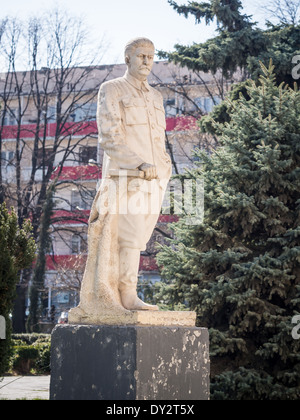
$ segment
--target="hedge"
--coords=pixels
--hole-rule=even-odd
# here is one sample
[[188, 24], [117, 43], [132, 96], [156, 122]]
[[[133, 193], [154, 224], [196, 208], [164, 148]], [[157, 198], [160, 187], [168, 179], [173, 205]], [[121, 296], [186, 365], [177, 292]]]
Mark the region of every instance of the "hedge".
[[46, 334], [12, 334], [13, 344], [13, 354], [10, 365], [13, 372], [19, 374], [29, 374], [33, 373], [40, 374], [50, 374], [50, 358], [51, 336]]

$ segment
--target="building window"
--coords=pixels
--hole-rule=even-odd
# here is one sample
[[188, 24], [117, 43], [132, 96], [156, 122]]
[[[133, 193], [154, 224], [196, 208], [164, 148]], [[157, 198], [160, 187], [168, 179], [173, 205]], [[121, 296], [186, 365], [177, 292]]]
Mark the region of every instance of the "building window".
[[37, 166], [40, 167], [45, 167], [49, 166], [50, 162], [53, 157], [53, 149], [45, 148], [47, 149], [40, 148], [37, 152]]
[[72, 254], [75, 255], [76, 255], [80, 253], [80, 249], [81, 239], [79, 236], [75, 235], [73, 235], [72, 238]]
[[95, 195], [95, 191], [93, 190], [83, 190], [81, 191], [77, 190], [73, 190], [71, 196], [71, 209], [72, 211], [81, 210], [90, 210], [92, 205], [93, 200]]
[[79, 153], [79, 162], [82, 164], [88, 164], [90, 160], [98, 161], [97, 160], [97, 147], [85, 146], [83, 147], [81, 147]]
[[205, 113], [210, 113], [216, 105], [220, 104], [221, 100], [222, 99], [218, 96], [214, 96], [213, 98], [211, 97], [200, 97], [195, 99], [194, 101], [197, 105], [200, 110]]
[[71, 252], [72, 250], [72, 255], [77, 255], [83, 253], [87, 253], [87, 237], [84, 233], [83, 235], [74, 234], [72, 237], [72, 241], [71, 245], [72, 247]]
[[11, 109], [6, 111], [5, 116], [3, 121], [3, 125], [6, 126], [13, 126], [17, 124], [17, 120], [18, 110], [16, 109]]
[[74, 210], [82, 209], [81, 204], [82, 206], [82, 201], [80, 192], [77, 190], [73, 190], [71, 194], [71, 210], [76, 211]]
[[1, 158], [2, 164], [6, 166], [11, 165], [13, 164], [13, 160], [14, 160], [15, 153], [11, 151], [3, 151], [5, 152], [1, 152]]
[[56, 121], [56, 106], [48, 106], [47, 111], [47, 122], [48, 124], [53, 123], [57, 122]]
[[96, 120], [97, 104], [98, 103], [89, 103], [91, 104], [78, 105], [78, 106], [70, 115], [70, 120], [73, 122], [89, 121], [93, 121]]
[[172, 117], [176, 116], [177, 111], [175, 101], [175, 99], [169, 99], [165, 101], [164, 100], [164, 105], [165, 109], [166, 117]]
[[70, 300], [70, 293], [68, 292], [59, 292], [56, 297], [56, 302], [60, 304], [68, 304]]

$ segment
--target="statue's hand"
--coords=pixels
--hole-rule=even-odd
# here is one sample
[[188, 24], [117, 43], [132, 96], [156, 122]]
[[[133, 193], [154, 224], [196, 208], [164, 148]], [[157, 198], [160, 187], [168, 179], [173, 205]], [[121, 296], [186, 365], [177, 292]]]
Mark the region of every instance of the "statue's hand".
[[153, 179], [157, 179], [158, 175], [157, 174], [157, 170], [156, 166], [150, 164], [144, 163], [143, 164], [139, 166], [139, 169], [144, 172], [146, 181], [147, 180], [150, 181]]

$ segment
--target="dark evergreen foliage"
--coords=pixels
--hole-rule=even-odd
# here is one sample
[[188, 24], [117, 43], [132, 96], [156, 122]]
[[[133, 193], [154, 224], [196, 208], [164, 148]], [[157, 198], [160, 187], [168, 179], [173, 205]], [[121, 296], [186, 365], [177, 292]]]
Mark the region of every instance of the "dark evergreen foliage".
[[0, 374], [4, 374], [8, 367], [9, 358], [11, 354], [11, 329], [10, 314], [12, 312], [16, 286], [20, 270], [28, 267], [33, 261], [35, 254], [35, 243], [31, 236], [31, 227], [30, 222], [25, 222], [21, 228], [18, 225], [18, 219], [16, 214], [13, 209], [9, 212], [4, 202], [0, 207], [0, 315], [5, 317], [6, 323], [6, 340], [0, 340]]
[[170, 5], [180, 14], [186, 17], [190, 15], [195, 16], [196, 24], [204, 22], [208, 24], [216, 20], [218, 27], [218, 35], [203, 43], [195, 42], [192, 46], [175, 45], [175, 51], [171, 52], [160, 51], [158, 55], [195, 71], [199, 71], [216, 73], [221, 70], [225, 78], [230, 80], [236, 71], [241, 71], [245, 78], [250, 76], [256, 80], [260, 70], [257, 62], [261, 61], [267, 66], [271, 58], [275, 66], [276, 79], [278, 83], [285, 82], [292, 86], [294, 82], [291, 74], [293, 66], [292, 59], [295, 55], [300, 54], [300, 26], [290, 25], [281, 25], [277, 26], [269, 24], [266, 30], [259, 29], [249, 16], [242, 14], [242, 3], [238, 0], [212, 0], [205, 2], [190, 2], [186, 5], [179, 6], [175, 1], [169, 0]]
[[181, 303], [198, 312], [198, 325], [209, 327], [210, 332], [212, 365], [212, 397], [216, 399], [300, 399], [300, 341], [292, 338], [292, 318], [300, 312], [300, 92], [283, 84], [278, 87], [272, 64], [269, 69], [262, 65], [263, 73], [258, 82], [248, 82], [247, 97], [241, 96], [234, 101], [228, 99], [229, 122], [221, 123], [214, 122], [214, 129], [220, 134], [220, 146], [211, 157], [199, 151], [199, 167], [185, 175], [194, 178], [203, 177], [205, 182], [205, 216], [203, 225], [187, 226], [184, 217], [173, 227], [176, 239], [171, 241], [171, 247], [165, 246], [157, 257], [166, 283], [161, 286], [159, 299], [171, 305]]

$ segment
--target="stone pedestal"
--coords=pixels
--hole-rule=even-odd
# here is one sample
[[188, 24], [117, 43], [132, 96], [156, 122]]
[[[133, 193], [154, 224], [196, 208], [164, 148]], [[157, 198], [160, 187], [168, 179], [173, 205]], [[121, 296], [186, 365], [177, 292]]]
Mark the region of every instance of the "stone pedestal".
[[109, 311], [99, 311], [95, 314], [91, 313], [87, 316], [82, 314], [79, 308], [74, 308], [69, 313], [69, 323], [75, 325], [103, 325], [132, 326], [183, 326], [181, 327], [195, 326], [196, 320], [196, 313], [188, 311], [135, 311], [123, 310], [120, 312], [111, 310]]
[[209, 400], [209, 341], [207, 329], [191, 327], [173, 326], [144, 326], [134, 325], [130, 326], [62, 325], [55, 328], [52, 334], [51, 379], [50, 396], [51, 400]]

